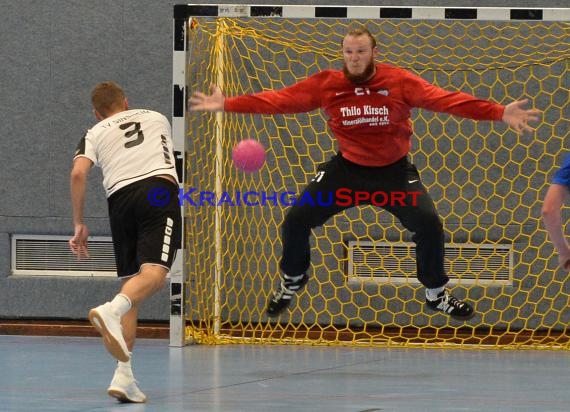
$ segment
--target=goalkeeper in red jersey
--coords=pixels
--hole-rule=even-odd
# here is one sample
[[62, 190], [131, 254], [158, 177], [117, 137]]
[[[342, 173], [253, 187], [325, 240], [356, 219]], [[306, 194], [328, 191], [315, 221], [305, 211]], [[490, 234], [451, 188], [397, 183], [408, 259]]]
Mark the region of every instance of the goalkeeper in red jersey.
[[[406, 70], [386, 64], [374, 62], [377, 52], [376, 41], [369, 31], [363, 28], [348, 32], [342, 42], [343, 70], [324, 70], [284, 89], [226, 98], [217, 86], [211, 85], [211, 95], [197, 92], [190, 98], [190, 111], [218, 111], [272, 114], [297, 113], [323, 109], [328, 118], [328, 126], [338, 142], [338, 154], [319, 166], [316, 175], [299, 197], [317, 199], [319, 193], [336, 193], [340, 189], [350, 189], [352, 193], [417, 193], [409, 199], [380, 203], [382, 208], [396, 216], [405, 228], [412, 232], [416, 248], [418, 280], [426, 287], [426, 306], [428, 310], [440, 311], [456, 319], [469, 319], [475, 314], [470, 304], [453, 296], [445, 287], [449, 280], [444, 269], [444, 235], [443, 226], [430, 196], [423, 185], [416, 167], [408, 160], [412, 131], [410, 116], [411, 108], [421, 108], [477, 120], [503, 121], [518, 133], [534, 130], [528, 124], [539, 120], [539, 110], [524, 108], [527, 100], [515, 101], [505, 106], [479, 99], [465, 93], [444, 91]], [[267, 316], [276, 316], [289, 306], [292, 298], [307, 282], [310, 263], [310, 235], [313, 228], [323, 225], [330, 217], [358, 204], [375, 204], [373, 196], [356, 198], [354, 202], [347, 202], [344, 195], [342, 201], [337, 200], [328, 205], [314, 205], [309, 202], [298, 202], [289, 209], [282, 225], [282, 240], [283, 254], [280, 261], [281, 279], [279, 286], [268, 302]]]

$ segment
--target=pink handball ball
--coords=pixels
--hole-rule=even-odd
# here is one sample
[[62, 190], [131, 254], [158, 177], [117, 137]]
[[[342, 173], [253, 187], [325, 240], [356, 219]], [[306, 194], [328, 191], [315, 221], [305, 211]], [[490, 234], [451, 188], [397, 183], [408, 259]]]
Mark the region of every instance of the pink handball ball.
[[259, 170], [263, 165], [265, 161], [265, 149], [263, 145], [254, 139], [244, 139], [234, 146], [232, 154], [234, 165], [240, 170], [247, 173], [251, 173]]

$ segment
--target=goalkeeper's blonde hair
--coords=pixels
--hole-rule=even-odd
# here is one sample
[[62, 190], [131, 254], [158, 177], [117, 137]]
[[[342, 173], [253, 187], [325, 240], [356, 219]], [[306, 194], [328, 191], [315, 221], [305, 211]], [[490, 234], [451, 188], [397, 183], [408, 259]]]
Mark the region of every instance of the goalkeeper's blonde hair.
[[[363, 36], [367, 36], [371, 41], [371, 45], [373, 49], [377, 46], [376, 40], [369, 30], [365, 27], [358, 27], [360, 28], [356, 28], [349, 30], [345, 36], [345, 38], [349, 36], [358, 37]], [[344, 37], [341, 41], [341, 46], [342, 48], [344, 41]]]

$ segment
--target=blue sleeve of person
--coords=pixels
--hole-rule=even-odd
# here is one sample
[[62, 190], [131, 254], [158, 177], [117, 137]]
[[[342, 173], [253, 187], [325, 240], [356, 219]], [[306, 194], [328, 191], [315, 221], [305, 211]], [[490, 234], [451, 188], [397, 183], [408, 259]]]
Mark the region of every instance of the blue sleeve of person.
[[552, 183], [557, 184], [563, 185], [569, 187], [570, 187], [570, 152], [565, 157], [562, 165], [556, 172], [553, 179]]

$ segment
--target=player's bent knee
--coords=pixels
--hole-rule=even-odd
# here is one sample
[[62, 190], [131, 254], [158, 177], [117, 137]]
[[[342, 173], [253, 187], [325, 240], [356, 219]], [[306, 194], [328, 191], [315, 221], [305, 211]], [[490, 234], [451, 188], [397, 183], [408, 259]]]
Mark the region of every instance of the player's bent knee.
[[166, 284], [166, 279], [169, 271], [166, 267], [159, 265], [150, 263], [146, 263], [141, 266], [140, 274], [148, 278], [152, 278], [156, 291], [163, 289]]

